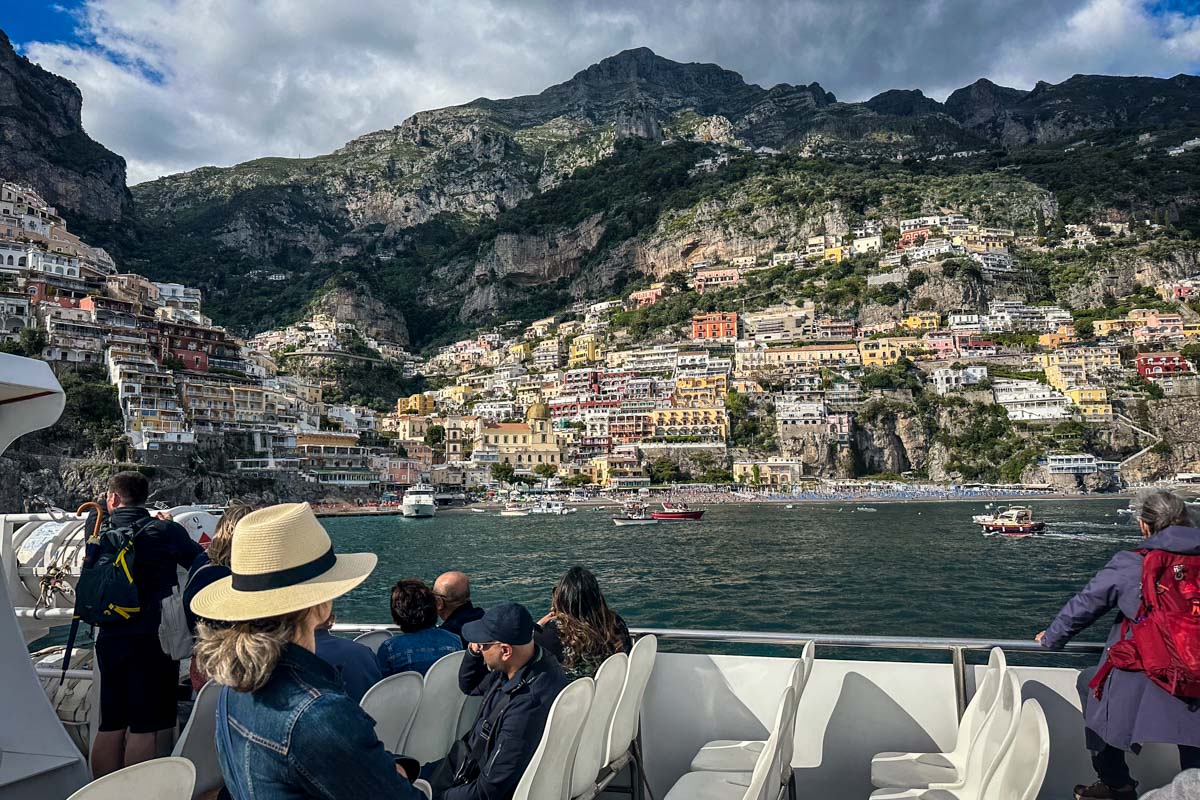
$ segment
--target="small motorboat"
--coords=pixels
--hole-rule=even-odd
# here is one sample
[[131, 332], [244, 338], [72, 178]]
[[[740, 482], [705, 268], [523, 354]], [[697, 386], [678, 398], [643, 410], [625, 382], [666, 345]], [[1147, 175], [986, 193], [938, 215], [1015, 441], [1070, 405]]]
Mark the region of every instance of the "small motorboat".
[[529, 511], [534, 514], [547, 514], [562, 515], [571, 513], [575, 513], [577, 509], [566, 506], [562, 501], [551, 501], [547, 500], [539, 503], [530, 508]]
[[786, 504], [785, 507], [787, 509], [794, 509], [794, 505], [792, 504]]
[[861, 507], [856, 507], [856, 511], [860, 512], [871, 513], [877, 512], [877, 509], [872, 507], [860, 506]]
[[530, 515], [530, 509], [513, 503], [509, 503], [504, 506], [499, 513], [499, 516], [506, 517], [522, 517]]
[[662, 511], [651, 511], [651, 517], [656, 520], [699, 521], [702, 517], [705, 510], [692, 510], [686, 503], [678, 502], [664, 501], [662, 504]]
[[624, 506], [622, 515], [612, 517], [613, 524], [618, 526], [637, 525], [644, 525], [657, 524], [658, 520], [646, 514], [646, 505], [639, 503], [629, 503]]
[[973, 521], [982, 526], [984, 535], [999, 535], [1009, 537], [1026, 537], [1045, 531], [1045, 522], [1033, 520], [1032, 508], [1021, 506], [1013, 506], [1006, 509], [998, 509], [996, 514], [989, 517], [978, 515], [973, 517]]
[[471, 508], [470, 511], [474, 513], [487, 513], [487, 510], [482, 508]]

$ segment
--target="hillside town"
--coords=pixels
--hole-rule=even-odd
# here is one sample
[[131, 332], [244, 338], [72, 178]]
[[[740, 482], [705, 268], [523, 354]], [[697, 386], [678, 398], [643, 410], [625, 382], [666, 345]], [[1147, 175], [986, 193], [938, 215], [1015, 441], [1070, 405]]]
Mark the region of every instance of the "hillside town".
[[[1094, 427], [1123, 426], [1147, 433], [1113, 408], [1116, 396], [1194, 391], [1195, 369], [1183, 350], [1200, 336], [1200, 323], [1182, 304], [1200, 290], [1200, 276], [1154, 287], [1161, 304], [1093, 322], [1085, 343], [1070, 311], [1055, 305], [1027, 303], [1015, 290], [979, 309], [943, 314], [928, 308], [872, 325], [823, 313], [813, 301], [696, 313], [687, 323], [638, 342], [613, 321], [626, 312], [650, 308], [686, 288], [699, 294], [734, 287], [766, 269], [815, 270], [853, 256], [879, 259], [868, 286], [906, 285], [948, 257], [970, 260], [984, 277], [1010, 275], [1019, 268], [1014, 249], [1038, 247], [1010, 229], [984, 226], [953, 210], [901, 220], [895, 227], [871, 220], [843, 236], [813, 235], [802, 250], [745, 253], [722, 260], [693, 260], [684, 280], [663, 280], [602, 302], [583, 303], [526, 325], [508, 324], [439, 348], [424, 358], [325, 313], [241, 340], [206, 317], [200, 290], [124, 272], [105, 251], [82, 242], [53, 208], [29, 188], [5, 182], [0, 190], [0, 326], [6, 351], [39, 356], [61, 370], [100, 370], [115, 387], [131, 461], [151, 466], [188, 467], [205, 441], [220, 440], [235, 471], [256, 477], [300, 480], [322, 488], [387, 493], [420, 482], [463, 493], [511, 483], [622, 489], [681, 481], [792, 489], [832, 476], [827, 467], [852, 448], [862, 409], [881, 400], [913, 398], [912, 377], [924, 392], [1001, 407], [1014, 424], [1051, 427], [1070, 420]], [[328, 380], [299, 375], [290, 366], [302, 359], [391, 361], [426, 388], [385, 409], [327, 402]], [[1122, 465], [1088, 452], [1053, 450], [1039, 455], [1051, 475], [1116, 474]], [[1060, 247], [1089, 247], [1097, 234], [1089, 225], [1072, 225]]]

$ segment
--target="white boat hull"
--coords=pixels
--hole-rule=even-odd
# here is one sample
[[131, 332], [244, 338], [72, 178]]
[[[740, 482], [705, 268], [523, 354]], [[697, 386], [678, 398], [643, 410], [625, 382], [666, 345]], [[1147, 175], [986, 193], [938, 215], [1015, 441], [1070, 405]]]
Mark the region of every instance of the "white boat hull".
[[644, 519], [634, 518], [613, 518], [614, 525], [618, 526], [649, 525], [658, 524], [659, 520], [648, 518]]
[[436, 512], [436, 504], [432, 502], [414, 502], [412, 503], [404, 502], [401, 507], [402, 515], [407, 518], [427, 518], [435, 516]]

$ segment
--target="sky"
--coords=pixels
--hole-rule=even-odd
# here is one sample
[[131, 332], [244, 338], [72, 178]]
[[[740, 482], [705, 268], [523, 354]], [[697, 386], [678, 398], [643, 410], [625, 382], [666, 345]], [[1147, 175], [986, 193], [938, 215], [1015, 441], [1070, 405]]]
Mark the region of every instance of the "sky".
[[8, 0], [0, 14], [0, 24], [19, 52], [50, 71], [73, 80], [83, 92], [83, 124], [92, 137], [127, 159], [130, 184], [206, 165], [228, 165], [263, 156], [309, 156], [330, 152], [358, 135], [398, 124], [414, 112], [485, 98], [535, 93], [620, 50], [644, 46], [671, 60], [717, 63], [762, 86], [817, 82], [841, 100], [862, 100], [890, 88], [918, 88], [937, 100], [981, 77], [1026, 90], [1040, 80], [1056, 83], [1078, 73], [1168, 76], [1200, 73], [1200, 0], [652, 0], [168, 0]]

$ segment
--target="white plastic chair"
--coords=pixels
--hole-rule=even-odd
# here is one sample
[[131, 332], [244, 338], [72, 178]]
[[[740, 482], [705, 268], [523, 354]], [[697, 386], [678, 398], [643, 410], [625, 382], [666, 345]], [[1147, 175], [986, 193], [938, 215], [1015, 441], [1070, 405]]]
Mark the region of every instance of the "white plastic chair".
[[131, 797], [138, 797], [171, 800], [191, 797], [195, 783], [196, 771], [191, 761], [180, 757], [167, 757], [139, 763], [98, 778], [74, 793], [66, 800], [127, 800]]
[[467, 695], [460, 712], [456, 733], [456, 738], [462, 738], [468, 731], [472, 729], [477, 719], [482, 706], [483, 697], [480, 695]]
[[355, 637], [354, 641], [366, 646], [376, 653], [384, 642], [396, 635], [391, 632], [383, 630], [376, 630], [367, 632]]
[[551, 706], [541, 740], [513, 794], [513, 800], [564, 800], [567, 796], [571, 770], [580, 737], [593, 698], [594, 684], [592, 678], [579, 678], [562, 690]]
[[1015, 738], [981, 795], [990, 800], [1034, 800], [1040, 791], [1048, 768], [1050, 742], [1047, 722], [1042, 708], [1036, 700], [1030, 699], [1023, 702]]
[[639, 760], [634, 753], [634, 741], [637, 735], [640, 715], [646, 689], [654, 664], [657, 652], [657, 638], [652, 635], [646, 635], [637, 639], [630, 653], [626, 678], [609, 727], [604, 761], [605, 769], [598, 788], [602, 789], [633, 759], [636, 773], [631, 775], [635, 791], [642, 774], [642, 768]]
[[887, 752], [876, 755], [871, 761], [871, 782], [877, 787], [921, 788], [936, 784], [953, 784], [961, 780], [971, 751], [991, 714], [996, 710], [1007, 675], [1007, 663], [1001, 648], [993, 648], [990, 654], [987, 669], [977, 691], [965, 710], [960, 722], [955, 747], [947, 753], [909, 753]]
[[582, 730], [572, 770], [568, 797], [578, 800], [594, 797], [597, 792], [597, 778], [605, 762], [610, 724], [623, 688], [628, 670], [629, 657], [622, 651], [611, 656], [604, 661], [595, 674], [593, 699]]
[[187, 759], [195, 767], [195, 779], [192, 797], [196, 798], [204, 793], [222, 787], [223, 781], [215, 742], [216, 732], [216, 710], [221, 687], [209, 680], [197, 694], [191, 713], [172, 752], [172, 757]]
[[400, 751], [423, 764], [439, 760], [447, 755], [456, 737], [460, 715], [466, 696], [459, 688], [458, 681], [459, 670], [465, 651], [458, 651], [444, 656], [432, 665], [424, 677], [423, 689], [416, 713]]
[[693, 771], [682, 776], [668, 791], [664, 800], [775, 800], [780, 796], [782, 789], [779, 782], [781, 753], [780, 745], [787, 714], [796, 706], [795, 690], [790, 684], [784, 690], [780, 698], [771, 732], [758, 753], [751, 772]]
[[421, 701], [424, 685], [423, 677], [417, 672], [410, 671], [389, 676], [374, 684], [363, 696], [359, 706], [375, 720], [375, 733], [389, 752], [400, 752]]
[[1020, 682], [1014, 673], [1008, 672], [1002, 685], [996, 709], [986, 723], [970, 752], [962, 776], [953, 782], [931, 784], [927, 787], [905, 787], [881, 788], [869, 795], [872, 800], [981, 800], [992, 797], [983, 793], [1016, 738], [1020, 716]]
[[[715, 740], [707, 743], [697, 752], [690, 765], [690, 771], [752, 772], [758, 755], [766, 744], [765, 740]], [[781, 757], [781, 783], [791, 788], [793, 772], [791, 761], [794, 745], [797, 707], [802, 697], [815, 659], [815, 644], [810, 640], [804, 647], [800, 658], [793, 667], [789, 682], [795, 691], [795, 704], [789, 711], [779, 745]]]

